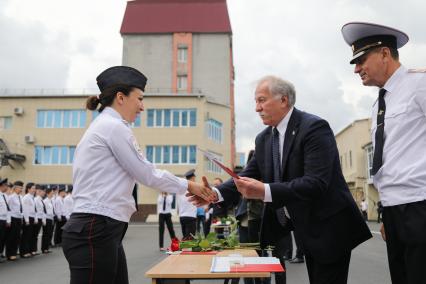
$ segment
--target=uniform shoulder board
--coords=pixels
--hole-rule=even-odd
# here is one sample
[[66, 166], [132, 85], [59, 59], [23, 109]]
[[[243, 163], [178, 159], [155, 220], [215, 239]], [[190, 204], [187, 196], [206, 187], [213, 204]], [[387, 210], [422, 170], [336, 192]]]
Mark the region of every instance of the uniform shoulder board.
[[419, 68], [417, 69], [408, 69], [408, 73], [426, 73], [426, 68]]

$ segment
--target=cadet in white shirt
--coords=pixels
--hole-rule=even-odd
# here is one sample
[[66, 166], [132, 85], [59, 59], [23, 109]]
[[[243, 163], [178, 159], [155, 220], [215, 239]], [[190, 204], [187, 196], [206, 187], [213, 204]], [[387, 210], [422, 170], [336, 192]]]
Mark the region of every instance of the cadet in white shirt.
[[43, 203], [42, 201], [45, 195], [44, 187], [42, 185], [36, 184], [36, 191], [34, 200], [35, 202], [36, 214], [36, 218], [37, 222], [34, 226], [33, 235], [31, 246], [31, 253], [34, 255], [38, 255], [38, 236], [43, 225], [45, 218]]
[[[177, 194], [178, 211], [181, 227], [183, 239], [191, 239], [196, 233], [196, 225], [197, 207], [192, 204], [186, 197], [185, 193]], [[191, 169], [184, 174], [185, 178], [193, 182], [195, 181], [195, 170]]]
[[144, 109], [142, 101], [147, 78], [136, 69], [124, 66], [115, 66], [107, 69], [97, 77], [97, 83], [101, 92], [100, 96], [91, 96], [87, 101], [87, 109], [95, 111], [100, 103], [99, 115], [90, 125], [76, 148], [73, 166], [73, 189], [74, 208], [70, 219], [63, 229], [63, 250], [69, 264], [72, 283], [128, 283], [127, 267], [122, 242], [130, 217], [135, 210], [135, 203], [132, 197], [132, 191], [136, 182], [168, 192], [177, 193], [188, 191], [211, 201], [212, 197], [210, 190], [202, 186], [177, 177], [167, 171], [159, 170], [144, 157], [132, 132], [130, 125]]
[[363, 85], [380, 87], [379, 96], [373, 107], [371, 134], [374, 148], [372, 175], [374, 184], [379, 191], [381, 202], [384, 207], [382, 231], [382, 236], [386, 241], [389, 265], [392, 283], [426, 283], [426, 157], [425, 153], [426, 137], [426, 70], [407, 70], [399, 61], [398, 49], [408, 42], [408, 35], [396, 29], [376, 24], [356, 22], [343, 25], [342, 33], [345, 40], [353, 49], [353, 58], [350, 63], [355, 65], [354, 72], [360, 75]]
[[63, 203], [63, 215], [65, 216], [66, 220], [69, 220], [73, 209], [73, 201], [72, 192], [73, 188], [72, 185], [69, 185], [67, 190], [67, 194], [64, 198]]
[[5, 258], [3, 253], [6, 239], [7, 235], [7, 231], [10, 226], [11, 222], [10, 208], [6, 199], [5, 193], [8, 188], [7, 183], [8, 179], [6, 178], [4, 179], [0, 178], [0, 263], [5, 261]]
[[36, 214], [35, 207], [34, 195], [36, 190], [35, 187], [35, 183], [30, 182], [25, 185], [25, 191], [26, 193], [22, 199], [22, 203], [23, 215], [24, 221], [22, 229], [22, 234], [19, 251], [22, 258], [28, 258], [32, 256], [31, 251], [31, 245], [33, 241], [34, 232], [34, 225], [37, 222], [35, 218]]
[[62, 241], [62, 228], [65, 224], [66, 223], [66, 219], [64, 211], [64, 200], [66, 193], [65, 188], [62, 184], [61, 186], [60, 184], [58, 194], [54, 200], [54, 208], [56, 220], [54, 236], [54, 242], [55, 246], [57, 246], [61, 245]]
[[41, 247], [42, 253], [46, 254], [51, 252], [50, 249], [53, 233], [54, 218], [55, 212], [54, 213], [53, 197], [54, 193], [52, 189], [48, 188], [50, 189], [46, 189], [46, 198], [42, 200], [43, 206], [44, 215], [43, 224], [43, 231]]
[[173, 227], [172, 218], [172, 214], [171, 212], [173, 200], [173, 195], [171, 195], [166, 192], [159, 193], [157, 200], [157, 211], [159, 218], [159, 243], [160, 251], [166, 250], [164, 247], [164, 228], [166, 223], [171, 240], [172, 239], [176, 238], [175, 232]]
[[24, 185], [22, 181], [15, 181], [12, 190], [12, 194], [8, 197], [7, 201], [9, 205], [10, 209], [11, 219], [11, 224], [9, 232], [7, 237], [6, 244], [6, 256], [8, 260], [13, 261], [17, 259], [17, 252], [21, 237], [21, 231], [23, 215], [22, 201], [21, 194]]

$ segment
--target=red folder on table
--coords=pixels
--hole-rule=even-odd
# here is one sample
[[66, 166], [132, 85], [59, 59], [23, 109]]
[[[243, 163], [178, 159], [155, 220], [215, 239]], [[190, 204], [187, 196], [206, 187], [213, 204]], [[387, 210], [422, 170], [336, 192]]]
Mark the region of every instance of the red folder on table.
[[232, 266], [230, 268], [230, 272], [283, 272], [285, 271], [282, 266], [281, 264], [246, 264], [243, 266], [238, 266], [240, 265]]

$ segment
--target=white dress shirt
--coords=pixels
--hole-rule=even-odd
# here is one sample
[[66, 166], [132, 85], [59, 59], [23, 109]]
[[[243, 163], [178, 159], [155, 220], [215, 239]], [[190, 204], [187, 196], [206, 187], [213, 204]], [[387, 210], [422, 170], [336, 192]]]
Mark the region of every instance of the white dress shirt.
[[[426, 200], [426, 156], [425, 152], [426, 146], [426, 73], [410, 73], [404, 66], [400, 66], [388, 80], [383, 88], [387, 91], [384, 97], [386, 105], [384, 135], [383, 164], [373, 178], [374, 185], [378, 189], [383, 206], [392, 206]], [[378, 106], [377, 101], [373, 106], [371, 135], [374, 147], [375, 144], [375, 134], [377, 126], [377, 118]]]
[[[173, 200], [173, 196], [169, 194], [166, 196], [160, 194], [157, 199], [157, 213], [160, 214], [164, 214], [171, 213], [172, 206]], [[166, 198], [166, 203], [165, 210], [163, 210], [163, 206], [164, 198]]]
[[178, 213], [179, 217], [192, 217], [196, 218], [197, 212], [197, 207], [192, 204], [192, 203], [188, 201], [188, 199], [185, 195], [185, 193], [181, 194], [177, 194], [176, 197], [177, 197]]
[[8, 209], [8, 205], [6, 197], [4, 194], [5, 193], [0, 192], [0, 220], [4, 220], [5, 221], [9, 224], [11, 223], [11, 215], [9, 210]]
[[40, 196], [36, 196], [34, 199], [35, 203], [36, 210], [37, 210], [36, 214], [36, 218], [39, 219], [43, 220], [44, 218], [45, 212], [44, 214], [44, 209], [42, 201], [42, 198]]
[[73, 167], [73, 184], [74, 212], [89, 213], [107, 216], [120, 221], [128, 222], [135, 209], [135, 204], [132, 194], [133, 187], [137, 181], [149, 187], [157, 188], [170, 193], [184, 193], [188, 186], [186, 179], [179, 178], [166, 171], [158, 169], [146, 159], [141, 151], [129, 125], [114, 108], [106, 107], [100, 115], [92, 122], [79, 143], [75, 152]]
[[[34, 218], [36, 217], [36, 211], [34, 197], [32, 194], [28, 193], [22, 198], [22, 202], [23, 216], [26, 224], [29, 224], [29, 219], [30, 217]], [[35, 218], [34, 222], [35, 223], [37, 223], [37, 221]]]
[[64, 215], [64, 208], [63, 210], [64, 204], [64, 198], [58, 195], [54, 200], [54, 203], [53, 203], [56, 216], [59, 219], [57, 220], [61, 220]]
[[[288, 123], [292, 114], [294, 107], [292, 107], [289, 111], [276, 127], [279, 133], [279, 138], [280, 156], [280, 160], [282, 164], [282, 162], [285, 134], [287, 129]], [[272, 202], [272, 197], [270, 188], [269, 184], [264, 184], [265, 191], [264, 202]], [[219, 191], [214, 187], [213, 186], [213, 190], [215, 190], [218, 196], [218, 201], [216, 202], [220, 202], [224, 200], [222, 196]], [[273, 131], [273, 128], [270, 130]]]
[[63, 210], [63, 214], [66, 218], [68, 221], [70, 217], [73, 210], [73, 198], [71, 194], [68, 194], [64, 199]]
[[9, 195], [7, 200], [11, 211], [10, 210], [11, 217], [15, 218], [22, 219], [23, 216], [22, 211], [21, 205], [22, 203], [22, 199], [20, 195], [18, 195], [14, 192], [10, 195]]
[[45, 198], [43, 201], [46, 211], [45, 215], [46, 219], [53, 220], [54, 218], [54, 210], [53, 197], [52, 199], [48, 198]]

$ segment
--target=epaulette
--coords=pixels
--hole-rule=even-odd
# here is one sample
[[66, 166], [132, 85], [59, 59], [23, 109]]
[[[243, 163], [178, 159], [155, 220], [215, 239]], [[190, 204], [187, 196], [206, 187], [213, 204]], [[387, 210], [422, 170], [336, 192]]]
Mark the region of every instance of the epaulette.
[[417, 68], [415, 69], [408, 69], [408, 73], [426, 73], [426, 68]]

